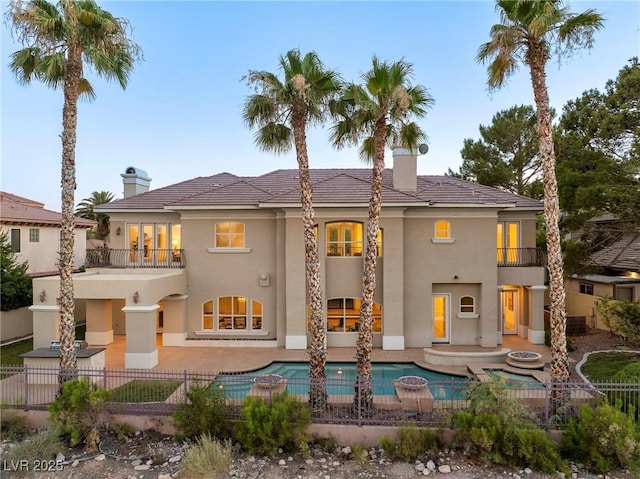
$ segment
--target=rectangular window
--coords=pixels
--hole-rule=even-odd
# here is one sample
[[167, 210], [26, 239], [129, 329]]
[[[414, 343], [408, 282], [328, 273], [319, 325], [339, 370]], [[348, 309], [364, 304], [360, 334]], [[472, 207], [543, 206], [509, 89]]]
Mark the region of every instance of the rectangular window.
[[31, 228], [29, 231], [29, 241], [33, 243], [34, 242], [39, 242], [39, 229], [37, 228]]
[[11, 247], [12, 252], [17, 253], [21, 252], [21, 230], [19, 229], [11, 229], [10, 235]]
[[[362, 256], [363, 246], [363, 227], [361, 223], [345, 222], [327, 224], [326, 229], [327, 256]], [[382, 237], [379, 236], [380, 242]]]
[[579, 283], [579, 291], [581, 294], [594, 295], [593, 284], [585, 283]]
[[223, 223], [219, 223], [215, 225], [215, 248], [245, 248], [245, 226], [243, 223], [231, 222], [225, 222]]

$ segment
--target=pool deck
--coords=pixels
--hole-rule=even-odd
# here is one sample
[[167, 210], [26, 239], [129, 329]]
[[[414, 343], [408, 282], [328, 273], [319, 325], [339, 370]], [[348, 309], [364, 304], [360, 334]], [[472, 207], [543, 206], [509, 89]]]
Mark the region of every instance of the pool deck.
[[[309, 357], [306, 350], [289, 350], [282, 348], [220, 347], [165, 347], [161, 345], [160, 335], [158, 335], [158, 370], [205, 371], [210, 373], [254, 370], [265, 366], [274, 361], [308, 361]], [[434, 365], [425, 361], [423, 348], [409, 348], [402, 351], [393, 351], [374, 349], [372, 355], [372, 362], [414, 362], [422, 367], [450, 374], [469, 374], [467, 366], [448, 366]], [[515, 336], [504, 336], [502, 345], [495, 349], [508, 348], [514, 351], [533, 351], [541, 353], [546, 364], [550, 361], [549, 348], [543, 345], [532, 345], [525, 339]], [[107, 368], [124, 369], [125, 336], [114, 336], [114, 342], [106, 347], [105, 365]], [[327, 362], [355, 362], [355, 348], [327, 348]], [[478, 346], [462, 346], [438, 345], [433, 348], [446, 351], [469, 352], [487, 351], [494, 348], [482, 348]]]

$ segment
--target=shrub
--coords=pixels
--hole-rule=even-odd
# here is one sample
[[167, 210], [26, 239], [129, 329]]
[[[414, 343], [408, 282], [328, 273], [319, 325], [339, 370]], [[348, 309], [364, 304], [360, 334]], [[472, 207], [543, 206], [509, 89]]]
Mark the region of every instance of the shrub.
[[129, 424], [125, 423], [116, 424], [113, 428], [113, 432], [116, 436], [116, 438], [120, 441], [124, 440], [135, 435], [135, 431]]
[[640, 432], [634, 423], [633, 419], [618, 408], [605, 403], [593, 408], [585, 404], [580, 410], [579, 418], [570, 420], [561, 445], [563, 454], [587, 463], [592, 469], [602, 473], [607, 472], [613, 468], [632, 468], [637, 469], [640, 455]]
[[[22, 470], [19, 467], [14, 473], [19, 476], [27, 474], [35, 462], [51, 461], [55, 459], [58, 452], [64, 450], [64, 446], [60, 439], [60, 433], [58, 429], [54, 427], [40, 432], [33, 436], [15, 445], [9, 452], [7, 457], [3, 457], [4, 464], [26, 464], [32, 466]], [[27, 461], [21, 463], [20, 461]]]
[[597, 311], [605, 324], [609, 329], [612, 334], [619, 334], [623, 336], [632, 343], [640, 343], [640, 301], [614, 301], [611, 296], [605, 296], [598, 300], [596, 307]]
[[183, 458], [180, 464], [180, 477], [186, 477], [195, 479], [204, 478], [213, 478], [226, 476], [231, 463], [231, 445], [229, 441], [221, 442], [211, 438], [208, 434], [203, 434], [198, 439], [195, 445], [188, 449]]
[[27, 421], [24, 417], [14, 413], [4, 415], [0, 422], [0, 437], [12, 440], [18, 439], [26, 436], [28, 432]]
[[201, 384], [196, 380], [190, 387], [187, 393], [186, 402], [180, 403], [172, 417], [177, 431], [176, 438], [180, 440], [184, 438], [196, 438], [208, 434], [215, 438], [222, 439], [230, 438], [232, 434], [231, 406], [225, 397], [223, 391], [215, 387], [208, 385]]
[[304, 438], [304, 432], [310, 421], [310, 411], [309, 406], [298, 402], [284, 391], [280, 393], [274, 393], [272, 397], [272, 405], [267, 405], [263, 399], [250, 396], [244, 399], [240, 420], [237, 425], [236, 432], [238, 441], [249, 453], [273, 456], [278, 448], [290, 451], [295, 449], [296, 445]]
[[[620, 405], [622, 410], [627, 413], [637, 421], [640, 419], [640, 389], [636, 387], [623, 391], [608, 391], [607, 396], [610, 404]], [[611, 381], [617, 383], [635, 385], [640, 384], [640, 362], [634, 362], [627, 365], [611, 377]]]
[[441, 440], [439, 436], [428, 428], [419, 428], [414, 425], [404, 426], [399, 428], [397, 441], [387, 437], [381, 438], [381, 446], [391, 459], [398, 459], [408, 461], [414, 460], [421, 456], [438, 449], [441, 445]]
[[472, 383], [467, 392], [470, 406], [467, 410], [457, 411], [453, 416], [453, 425], [456, 430], [454, 438], [454, 446], [463, 449], [468, 453], [487, 462], [509, 466], [528, 465], [532, 468], [549, 473], [566, 468], [555, 446], [542, 430], [536, 429], [533, 412], [517, 399], [509, 394], [509, 390], [500, 381]]
[[75, 446], [84, 442], [88, 451], [96, 450], [100, 441], [99, 430], [105, 424], [104, 405], [108, 397], [107, 391], [94, 385], [86, 379], [74, 379], [64, 383], [61, 394], [48, 407], [50, 414], [50, 419], [53, 425], [59, 427], [60, 432], [68, 441], [71, 446]]

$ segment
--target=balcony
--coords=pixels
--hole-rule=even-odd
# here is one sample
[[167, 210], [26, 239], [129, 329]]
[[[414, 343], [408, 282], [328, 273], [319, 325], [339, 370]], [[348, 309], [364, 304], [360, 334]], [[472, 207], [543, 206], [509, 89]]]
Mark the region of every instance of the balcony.
[[186, 268], [186, 259], [184, 249], [147, 249], [143, 250], [133, 249], [121, 249], [97, 248], [86, 250], [86, 256], [85, 267], [88, 268], [100, 267], [105, 268]]
[[546, 255], [543, 249], [539, 248], [497, 248], [497, 263], [499, 267], [541, 267], [546, 266]]

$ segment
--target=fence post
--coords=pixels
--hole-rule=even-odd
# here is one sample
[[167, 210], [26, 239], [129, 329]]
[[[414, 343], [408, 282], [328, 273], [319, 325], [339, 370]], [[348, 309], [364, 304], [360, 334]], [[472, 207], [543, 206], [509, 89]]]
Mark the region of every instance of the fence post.
[[548, 428], [549, 420], [549, 403], [550, 399], [549, 394], [549, 388], [552, 384], [548, 381], [545, 381], [544, 385], [545, 397], [544, 423]]
[[362, 427], [362, 384], [361, 377], [358, 375], [356, 380], [357, 384], [357, 423], [358, 427]]
[[24, 411], [28, 410], [29, 398], [29, 367], [26, 365], [24, 365], [25, 385], [25, 393], [24, 400], [25, 398]]
[[106, 391], [107, 389], [108, 382], [107, 375], [107, 369], [105, 365], [103, 368], [103, 387]]
[[187, 383], [188, 379], [187, 370], [183, 370], [183, 381], [185, 394], [184, 397], [184, 403], [187, 404], [188, 400], [188, 385]]

